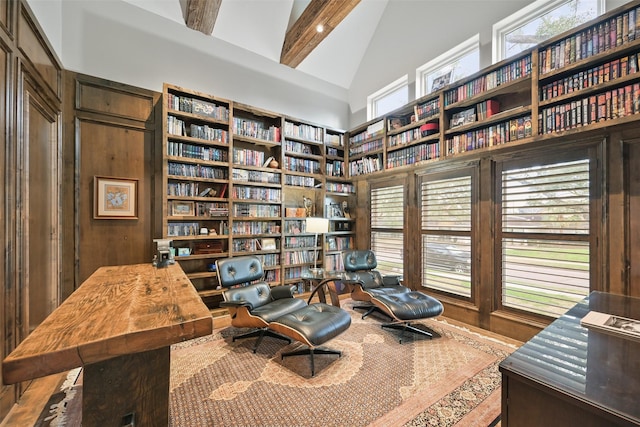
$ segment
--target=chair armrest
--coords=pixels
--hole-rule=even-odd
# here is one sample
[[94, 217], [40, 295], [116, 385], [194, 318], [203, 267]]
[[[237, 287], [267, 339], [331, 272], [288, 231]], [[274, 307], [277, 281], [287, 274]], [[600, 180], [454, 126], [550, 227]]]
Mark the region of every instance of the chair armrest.
[[222, 307], [234, 307], [238, 308], [242, 307], [246, 307], [250, 310], [249, 311], [253, 309], [253, 305], [250, 303], [246, 301], [223, 301], [218, 304]]
[[271, 288], [271, 293], [274, 300], [285, 298], [293, 298], [296, 287], [295, 285], [282, 285], [276, 286]]
[[382, 279], [383, 285], [388, 286], [399, 285], [402, 283], [403, 277], [398, 275], [387, 275], [382, 277]]

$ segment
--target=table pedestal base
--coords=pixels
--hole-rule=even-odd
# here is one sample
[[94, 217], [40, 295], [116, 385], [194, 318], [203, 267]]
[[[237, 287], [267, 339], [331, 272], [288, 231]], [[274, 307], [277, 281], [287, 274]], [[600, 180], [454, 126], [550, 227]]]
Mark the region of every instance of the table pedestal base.
[[159, 349], [116, 357], [102, 362], [84, 365], [83, 381], [82, 423], [83, 427], [124, 426], [167, 426], [169, 419], [168, 401], [169, 397], [170, 346]]

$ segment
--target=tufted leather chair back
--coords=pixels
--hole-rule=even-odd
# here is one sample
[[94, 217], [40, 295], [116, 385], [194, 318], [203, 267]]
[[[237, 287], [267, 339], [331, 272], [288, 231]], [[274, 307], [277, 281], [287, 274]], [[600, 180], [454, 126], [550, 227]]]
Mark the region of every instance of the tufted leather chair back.
[[223, 294], [225, 301], [231, 301], [249, 303], [251, 307], [249, 308], [252, 310], [273, 301], [269, 284], [264, 282], [249, 285], [245, 287], [233, 288], [225, 290]]
[[343, 252], [343, 261], [345, 271], [352, 273], [354, 279], [361, 283], [364, 289], [369, 289], [383, 286], [383, 282], [381, 274], [374, 269], [377, 267], [377, 261], [374, 252], [370, 250], [347, 250]]
[[253, 281], [262, 279], [264, 274], [261, 261], [255, 256], [240, 256], [216, 261], [217, 269], [217, 273], [219, 282], [222, 287], [229, 287], [240, 284], [249, 283]]
[[353, 272], [365, 270], [374, 270], [377, 266], [377, 261], [374, 252], [370, 250], [347, 250], [343, 252], [343, 258], [344, 268], [346, 271]]

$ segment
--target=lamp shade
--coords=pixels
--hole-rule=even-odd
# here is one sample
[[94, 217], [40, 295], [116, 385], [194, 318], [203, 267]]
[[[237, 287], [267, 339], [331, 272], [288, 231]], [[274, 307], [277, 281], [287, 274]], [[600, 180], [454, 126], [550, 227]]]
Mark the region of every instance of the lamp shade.
[[315, 217], [306, 217], [306, 233], [314, 233], [318, 234], [327, 233], [329, 230], [329, 221], [327, 218]]

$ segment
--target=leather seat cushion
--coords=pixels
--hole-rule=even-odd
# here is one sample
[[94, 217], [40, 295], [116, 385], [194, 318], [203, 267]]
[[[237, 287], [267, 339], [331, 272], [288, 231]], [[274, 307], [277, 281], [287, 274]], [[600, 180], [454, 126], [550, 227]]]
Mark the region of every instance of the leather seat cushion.
[[254, 308], [251, 312], [252, 315], [257, 316], [264, 320], [265, 322], [270, 323], [286, 314], [296, 311], [307, 306], [307, 304], [304, 300], [297, 298], [284, 298], [280, 299], [274, 300], [266, 304]]
[[416, 291], [393, 294], [380, 294], [375, 296], [375, 300], [379, 303], [383, 304], [394, 314], [397, 319], [406, 321], [434, 317], [439, 316], [444, 310], [442, 303], [436, 299], [423, 293]]
[[314, 303], [304, 308], [278, 318], [276, 322], [297, 331], [315, 346], [320, 345], [335, 337], [349, 328], [351, 322], [351, 318], [348, 312], [338, 307], [322, 303]]

